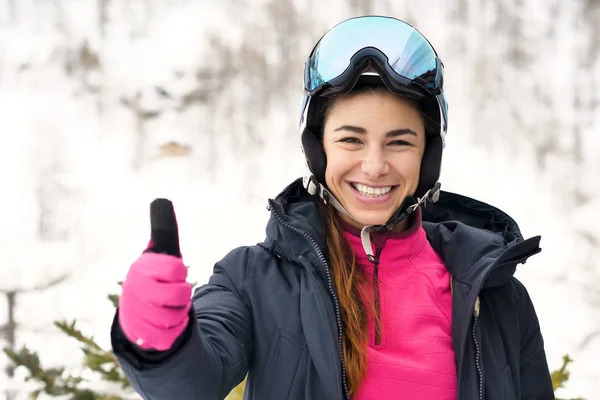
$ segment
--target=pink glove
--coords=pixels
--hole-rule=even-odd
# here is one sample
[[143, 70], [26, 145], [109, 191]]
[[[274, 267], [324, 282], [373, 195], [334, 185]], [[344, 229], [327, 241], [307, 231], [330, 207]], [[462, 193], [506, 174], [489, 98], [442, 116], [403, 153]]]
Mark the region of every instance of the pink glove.
[[151, 224], [151, 239], [146, 250], [131, 266], [122, 287], [122, 292], [119, 302], [119, 322], [123, 332], [128, 339], [143, 349], [168, 350], [185, 329], [189, 321], [189, 311], [191, 307], [192, 284], [186, 282], [187, 270], [180, 255], [177, 225], [172, 203], [165, 199], [156, 199], [150, 206]]

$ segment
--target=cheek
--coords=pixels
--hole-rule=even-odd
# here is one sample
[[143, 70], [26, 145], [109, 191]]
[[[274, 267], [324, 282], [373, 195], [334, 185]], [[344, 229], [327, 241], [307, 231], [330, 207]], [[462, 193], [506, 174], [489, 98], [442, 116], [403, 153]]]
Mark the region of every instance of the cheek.
[[327, 184], [331, 186], [331, 185], [336, 183], [341, 178], [347, 168], [344, 164], [344, 158], [340, 156], [334, 152], [331, 152], [327, 157], [326, 176]]
[[420, 174], [422, 155], [415, 153], [402, 158], [396, 161], [395, 165], [395, 169], [408, 181], [418, 181]]
[[340, 189], [343, 185], [344, 180], [355, 171], [356, 167], [360, 165], [354, 157], [346, 151], [331, 151], [327, 158], [327, 165], [325, 173], [325, 177], [326, 183], [331, 190], [336, 191]]

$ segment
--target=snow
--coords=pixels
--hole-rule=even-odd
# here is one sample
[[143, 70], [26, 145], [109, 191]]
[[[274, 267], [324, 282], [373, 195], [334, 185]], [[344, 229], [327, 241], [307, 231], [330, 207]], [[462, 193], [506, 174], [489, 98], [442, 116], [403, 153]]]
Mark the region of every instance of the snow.
[[[190, 270], [190, 281], [201, 283], [209, 279], [214, 263], [235, 247], [262, 241], [267, 218], [266, 201], [293, 179], [306, 173], [297, 131], [303, 61], [324, 29], [356, 13], [347, 0], [282, 2], [275, 0], [236, 1], [150, 0], [110, 0], [104, 36], [100, 35], [97, 0], [20, 0], [15, 3], [15, 21], [10, 18], [8, 2], [0, 2], [0, 181], [3, 216], [0, 291], [29, 290], [67, 273], [67, 281], [40, 292], [27, 292], [17, 297], [18, 345], [27, 344], [49, 365], [77, 366], [82, 358], [77, 346], [53, 327], [52, 321], [78, 319], [80, 328], [106, 347], [113, 310], [105, 295], [117, 292], [129, 265], [147, 244], [149, 203], [158, 196], [173, 200], [179, 221], [182, 252]], [[442, 188], [484, 200], [509, 213], [519, 224], [526, 237], [541, 234], [543, 251], [516, 272], [529, 290], [539, 316], [551, 368], [557, 368], [566, 352], [574, 359], [567, 388], [559, 392], [562, 397], [598, 398], [596, 358], [600, 355], [600, 340], [583, 341], [598, 330], [600, 235], [597, 228], [600, 210], [600, 186], [596, 185], [600, 164], [600, 115], [591, 105], [600, 83], [600, 62], [596, 59], [590, 72], [579, 71], [578, 61], [590, 45], [591, 34], [581, 24], [579, 2], [549, 5], [543, 0], [526, 0], [516, 9], [504, 2], [469, 4], [465, 21], [452, 16], [460, 1], [447, 1], [443, 7], [431, 0], [401, 5], [382, 0], [368, 3], [372, 13], [388, 13], [411, 20], [430, 39], [444, 60], [451, 114], [442, 174]], [[511, 46], [509, 24], [523, 14], [521, 44], [532, 61], [519, 69], [505, 55]], [[100, 61], [98, 68], [74, 68], [68, 77], [64, 62], [75, 59], [84, 42]], [[190, 157], [161, 157], [159, 147], [170, 140], [192, 147]], [[178, 99], [193, 88], [206, 91], [208, 99], [181, 111]], [[550, 138], [556, 141], [556, 151], [546, 156], [543, 170], [533, 149]], [[147, 112], [159, 112], [158, 118], [142, 120], [121, 102], [125, 97]], [[236, 54], [246, 47], [265, 57], [254, 64]], [[0, 374], [0, 388], [24, 389], [18, 378], [9, 382]], [[579, 159], [573, 156], [576, 128], [582, 133]], [[41, 211], [45, 211], [46, 238], [39, 237]], [[227, 60], [213, 38], [232, 48]], [[6, 308], [0, 300], [0, 326], [7, 319]], [[286, 61], [283, 43], [294, 43]], [[291, 26], [299, 27], [300, 37], [286, 33]], [[573, 107], [576, 94], [583, 100], [581, 110]], [[575, 201], [577, 190], [588, 200]], [[303, 14], [290, 19], [290, 9]], [[211, 76], [197, 79], [198, 70]], [[221, 86], [214, 83], [229, 73]], [[277, 87], [270, 86], [270, 79], [278, 79]]]

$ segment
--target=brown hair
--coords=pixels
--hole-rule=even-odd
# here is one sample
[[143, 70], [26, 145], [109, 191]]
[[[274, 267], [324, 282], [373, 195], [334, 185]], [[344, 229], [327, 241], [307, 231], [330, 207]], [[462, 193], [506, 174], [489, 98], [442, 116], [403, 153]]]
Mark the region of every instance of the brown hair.
[[[366, 373], [367, 366], [366, 351], [368, 344], [368, 329], [367, 308], [375, 310], [374, 302], [372, 298], [367, 297], [361, 289], [366, 280], [366, 276], [361, 268], [357, 267], [354, 254], [349, 244], [343, 234], [343, 229], [340, 224], [339, 218], [330, 204], [326, 205], [319, 201], [319, 207], [324, 223], [326, 235], [327, 256], [331, 275], [335, 286], [341, 311], [342, 335], [342, 354], [345, 364], [349, 395], [353, 397]], [[379, 326], [379, 320], [377, 315], [376, 322]]]
[[[325, 204], [319, 201], [319, 207], [324, 224], [326, 235], [327, 254], [330, 272], [335, 286], [341, 311], [342, 334], [342, 354], [345, 364], [348, 390], [351, 397], [356, 393], [367, 371], [367, 352], [369, 336], [367, 310], [371, 310], [374, 320], [375, 329], [381, 332], [381, 323], [374, 299], [366, 290], [367, 277], [363, 270], [357, 266], [353, 251], [343, 234], [343, 230], [336, 210], [332, 208], [331, 203]], [[339, 96], [333, 96], [325, 101], [320, 114], [322, 140], [324, 122]], [[365, 86], [346, 95], [353, 95], [363, 92], [388, 92], [384, 86]], [[416, 101], [409, 99], [420, 112], [426, 125], [430, 119], [425, 114], [421, 105]]]

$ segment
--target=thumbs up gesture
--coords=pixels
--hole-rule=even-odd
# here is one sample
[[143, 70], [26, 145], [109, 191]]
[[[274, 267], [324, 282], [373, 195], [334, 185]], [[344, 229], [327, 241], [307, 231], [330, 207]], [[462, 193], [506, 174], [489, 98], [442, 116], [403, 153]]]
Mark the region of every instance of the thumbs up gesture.
[[154, 199], [150, 206], [151, 239], [146, 252], [162, 254], [167, 254], [176, 257], [181, 258], [179, 243], [178, 228], [174, 209], [172, 204], [168, 199]]
[[163, 351], [168, 350], [185, 329], [189, 321], [189, 311], [191, 307], [191, 284], [186, 282], [187, 269], [182, 260], [179, 244], [177, 221], [172, 203], [166, 199], [155, 199], [150, 206], [151, 231], [149, 244], [144, 252], [131, 266], [122, 287], [122, 292], [119, 302], [119, 322], [123, 332], [128, 339], [142, 348]]

